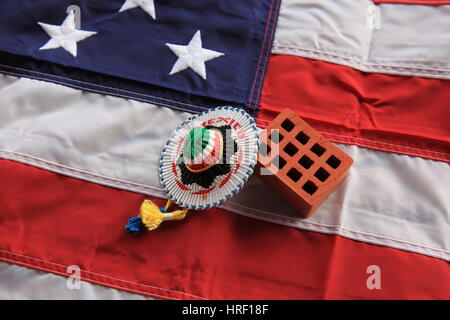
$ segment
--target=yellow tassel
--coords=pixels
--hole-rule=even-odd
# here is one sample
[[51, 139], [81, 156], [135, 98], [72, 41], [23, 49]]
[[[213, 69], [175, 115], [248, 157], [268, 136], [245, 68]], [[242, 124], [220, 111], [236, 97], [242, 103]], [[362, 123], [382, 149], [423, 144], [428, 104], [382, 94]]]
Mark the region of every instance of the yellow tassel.
[[180, 220], [184, 219], [189, 209], [182, 209], [176, 210], [172, 212], [168, 212], [169, 209], [172, 203], [170, 200], [168, 200], [164, 209], [167, 212], [162, 212], [158, 206], [154, 204], [151, 200], [144, 200], [140, 208], [140, 217], [143, 223], [150, 231], [155, 229], [164, 221], [176, 220]]

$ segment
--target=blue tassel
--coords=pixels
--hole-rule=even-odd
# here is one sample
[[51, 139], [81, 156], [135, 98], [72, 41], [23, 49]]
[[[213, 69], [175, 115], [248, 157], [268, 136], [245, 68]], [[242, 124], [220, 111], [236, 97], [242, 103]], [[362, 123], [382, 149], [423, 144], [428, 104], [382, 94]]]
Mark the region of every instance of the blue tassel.
[[145, 228], [145, 226], [142, 222], [141, 218], [139, 217], [133, 217], [128, 220], [128, 222], [125, 227], [128, 232], [134, 235], [137, 235], [141, 230]]

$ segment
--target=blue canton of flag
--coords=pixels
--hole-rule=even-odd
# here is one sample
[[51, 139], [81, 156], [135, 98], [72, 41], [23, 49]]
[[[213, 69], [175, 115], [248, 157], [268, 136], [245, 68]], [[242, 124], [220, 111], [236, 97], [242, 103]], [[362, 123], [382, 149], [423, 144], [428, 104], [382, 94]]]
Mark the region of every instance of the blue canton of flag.
[[205, 107], [213, 107], [224, 103], [246, 107], [251, 113], [256, 111], [273, 38], [274, 27], [280, 0], [219, 1], [215, 0], [116, 0], [112, 1], [64, 0], [5, 0], [0, 2], [0, 12], [9, 12], [0, 21], [0, 68], [2, 72], [46, 80], [88, 90], [132, 98], [190, 111], [198, 111]]

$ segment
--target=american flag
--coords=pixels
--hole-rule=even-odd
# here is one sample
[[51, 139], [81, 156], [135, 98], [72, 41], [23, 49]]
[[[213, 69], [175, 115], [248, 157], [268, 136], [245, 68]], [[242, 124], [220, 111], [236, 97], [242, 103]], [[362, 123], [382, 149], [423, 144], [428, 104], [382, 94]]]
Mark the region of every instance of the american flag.
[[[117, 298], [148, 297], [165, 299], [449, 299], [450, 295], [450, 117], [448, 111], [450, 96], [450, 1], [288, 0], [176, 0], [121, 0], [99, 1], [77, 0], [4, 0], [0, 2], [0, 250], [0, 298]], [[165, 225], [156, 231], [132, 237], [122, 227], [145, 198], [162, 205], [167, 197], [158, 181], [159, 152], [173, 130], [192, 114], [222, 105], [244, 108], [262, 129], [285, 107], [293, 110], [319, 132], [352, 156], [355, 161], [346, 180], [309, 219], [305, 219], [254, 176], [237, 196], [217, 208], [190, 213], [186, 221]], [[82, 286], [70, 287], [75, 273]]]

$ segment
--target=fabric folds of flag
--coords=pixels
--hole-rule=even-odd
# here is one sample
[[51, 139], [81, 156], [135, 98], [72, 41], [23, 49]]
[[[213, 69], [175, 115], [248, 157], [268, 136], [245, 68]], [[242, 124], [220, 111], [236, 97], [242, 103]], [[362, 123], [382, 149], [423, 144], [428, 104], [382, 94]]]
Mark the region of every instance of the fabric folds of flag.
[[[142, 1], [120, 0], [97, 3], [86, 1], [19, 1], [1, 2], [0, 37], [0, 208], [0, 260], [65, 277], [69, 266], [79, 266], [83, 281], [156, 298], [171, 299], [405, 299], [450, 298], [450, 253], [450, 123], [447, 111], [450, 63], [447, 35], [449, 4], [432, 1], [347, 1], [273, 0], [237, 2], [223, 1]], [[128, 218], [136, 214], [142, 200], [148, 198], [162, 205], [166, 196], [158, 181], [159, 152], [172, 131], [190, 115], [220, 105], [240, 106], [254, 116], [262, 129], [284, 108], [291, 108], [316, 129], [351, 155], [355, 161], [346, 180], [311, 218], [304, 219], [254, 176], [237, 196], [217, 208], [193, 213], [183, 222], [162, 226], [158, 231], [132, 237], [122, 228]], [[369, 285], [374, 265], [381, 272], [380, 288]]]

